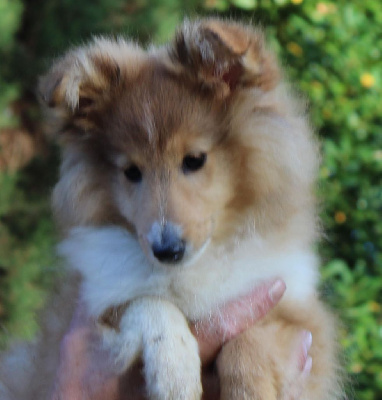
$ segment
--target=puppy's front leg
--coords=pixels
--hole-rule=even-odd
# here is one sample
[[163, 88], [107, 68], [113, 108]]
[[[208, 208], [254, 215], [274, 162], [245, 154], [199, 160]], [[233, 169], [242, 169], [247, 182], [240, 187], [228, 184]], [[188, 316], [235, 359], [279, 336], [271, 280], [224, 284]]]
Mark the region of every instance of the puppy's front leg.
[[146, 297], [135, 301], [129, 305], [120, 322], [119, 331], [116, 335], [116, 340], [113, 346], [118, 353], [117, 358], [125, 361], [124, 367], [127, 368], [138, 356], [142, 355], [144, 366], [144, 371], [147, 387], [148, 397], [153, 400], [199, 400], [202, 392], [200, 373], [200, 359], [198, 353], [198, 346], [196, 340], [190, 331], [186, 320], [182, 313], [172, 304], [164, 300]]
[[[217, 363], [221, 387], [221, 400], [294, 400], [298, 399], [311, 400], [338, 400], [344, 398], [340, 381], [340, 368], [337, 361], [337, 349], [335, 337], [336, 325], [334, 318], [317, 299], [313, 298], [302, 307], [298, 304], [286, 303], [280, 305], [271, 313], [257, 324], [226, 344], [223, 348], [218, 358]], [[313, 360], [313, 365], [308, 379], [303, 380], [304, 364], [307, 360], [308, 351]], [[313, 342], [310, 348], [311, 338], [307, 334], [306, 329], [313, 334]]]

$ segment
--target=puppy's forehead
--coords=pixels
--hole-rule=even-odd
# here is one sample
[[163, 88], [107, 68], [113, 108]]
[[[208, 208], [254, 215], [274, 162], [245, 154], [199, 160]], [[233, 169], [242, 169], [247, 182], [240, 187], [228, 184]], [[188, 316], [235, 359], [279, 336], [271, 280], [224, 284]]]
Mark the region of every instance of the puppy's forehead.
[[183, 142], [185, 146], [191, 141], [207, 142], [213, 140], [219, 129], [216, 124], [217, 112], [214, 108], [210, 98], [191, 86], [160, 64], [151, 63], [146, 66], [134, 80], [127, 79], [120, 97], [113, 112], [111, 125], [113, 142], [120, 148], [126, 148], [126, 150], [158, 149], [163, 151], [172, 144], [179, 144]]

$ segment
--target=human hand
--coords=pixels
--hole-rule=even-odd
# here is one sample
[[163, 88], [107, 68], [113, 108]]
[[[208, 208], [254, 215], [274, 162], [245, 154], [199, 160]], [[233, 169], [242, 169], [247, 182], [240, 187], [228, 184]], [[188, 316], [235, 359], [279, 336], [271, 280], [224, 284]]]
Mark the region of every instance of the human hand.
[[[95, 350], [91, 345], [94, 341], [94, 330], [88, 320], [84, 311], [80, 307], [75, 314], [70, 328], [61, 343], [60, 362], [51, 400], [109, 400], [145, 400], [145, 387], [140, 365], [135, 366], [122, 377], [115, 375], [107, 362], [107, 356], [100, 349]], [[204, 366], [202, 375], [204, 400], [219, 400], [219, 385], [217, 375], [208, 367], [215, 358], [224, 343], [241, 333], [269, 312], [280, 300], [285, 290], [285, 284], [279, 280], [258, 285], [252, 292], [245, 296], [222, 306], [211, 318], [190, 324], [190, 329], [197, 338], [201, 360]], [[293, 356], [302, 363], [301, 376], [291, 388], [286, 400], [297, 399], [310, 370], [311, 364], [306, 349], [306, 345], [302, 345], [292, 351]]]

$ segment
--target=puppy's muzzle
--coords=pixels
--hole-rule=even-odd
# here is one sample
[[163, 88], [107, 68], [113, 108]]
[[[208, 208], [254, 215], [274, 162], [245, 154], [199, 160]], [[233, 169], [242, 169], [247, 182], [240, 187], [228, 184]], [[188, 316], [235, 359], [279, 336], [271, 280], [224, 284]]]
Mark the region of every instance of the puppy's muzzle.
[[151, 246], [153, 254], [160, 262], [173, 264], [181, 261], [184, 255], [186, 246], [186, 242], [180, 238], [176, 230], [172, 226], [171, 224], [165, 224], [162, 228], [160, 234], [156, 237]]

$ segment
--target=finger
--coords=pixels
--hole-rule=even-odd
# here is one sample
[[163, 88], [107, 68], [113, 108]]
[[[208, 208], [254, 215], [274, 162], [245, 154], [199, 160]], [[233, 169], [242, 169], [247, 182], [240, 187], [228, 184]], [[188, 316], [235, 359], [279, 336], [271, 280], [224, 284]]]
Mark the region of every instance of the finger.
[[78, 367], [78, 360], [86, 355], [89, 332], [88, 328], [83, 327], [79, 327], [81, 328], [71, 330], [65, 334], [61, 342], [60, 347], [60, 361], [62, 365], [69, 366]]
[[51, 398], [53, 400], [64, 400], [71, 399], [76, 400], [80, 398], [80, 393], [82, 393], [82, 379], [85, 369], [83, 368], [82, 357], [86, 348], [86, 337], [87, 335], [83, 328], [76, 331], [71, 331], [66, 334], [63, 339], [60, 346], [60, 359], [58, 369], [56, 373], [56, 377], [53, 388]]
[[312, 344], [312, 334], [308, 331], [302, 331], [299, 335], [297, 342], [293, 349], [290, 359], [290, 366], [289, 371], [293, 372], [288, 376], [285, 384], [283, 388], [281, 399], [284, 400], [296, 400], [300, 398], [308, 380], [312, 367], [312, 358], [309, 354], [309, 351]]
[[59, 364], [53, 389], [51, 399], [56, 400], [84, 400], [88, 399], [97, 400], [102, 400], [106, 398], [110, 400], [119, 399], [118, 390], [118, 377], [109, 372], [107, 360], [109, 358], [101, 350], [96, 351], [100, 347], [98, 342], [93, 344], [96, 335], [92, 331], [90, 321], [86, 314], [84, 307], [79, 306], [76, 310], [72, 319], [69, 331], [65, 335], [61, 341], [60, 350]]
[[204, 364], [210, 362], [215, 356], [225, 342], [238, 335], [264, 316], [281, 300], [286, 288], [285, 284], [282, 280], [278, 279], [277, 280], [261, 284], [248, 294], [236, 300], [230, 301], [215, 311], [211, 317], [205, 320], [199, 321], [191, 325], [191, 329], [198, 341], [201, 360]]
[[308, 357], [308, 353], [311, 347], [312, 343], [312, 336], [311, 332], [307, 331], [303, 331], [300, 335], [300, 342], [298, 346], [297, 355], [297, 362], [299, 371], [303, 371], [305, 367]]
[[222, 312], [217, 315], [218, 320], [217, 325], [220, 329], [220, 335], [224, 337], [224, 342], [229, 340], [238, 335], [266, 315], [280, 300], [285, 291], [286, 287], [283, 281], [279, 279], [271, 283], [266, 283], [259, 286], [250, 293], [232, 302], [227, 303], [223, 308]]
[[85, 304], [81, 302], [79, 302], [73, 314], [73, 316], [69, 327], [69, 331], [75, 330], [76, 329], [80, 327], [85, 327], [90, 329], [89, 324], [90, 323], [88, 313], [87, 315]]

